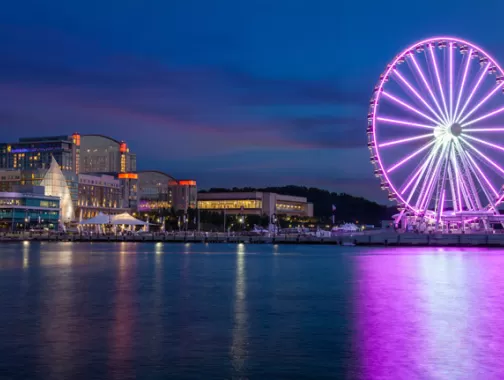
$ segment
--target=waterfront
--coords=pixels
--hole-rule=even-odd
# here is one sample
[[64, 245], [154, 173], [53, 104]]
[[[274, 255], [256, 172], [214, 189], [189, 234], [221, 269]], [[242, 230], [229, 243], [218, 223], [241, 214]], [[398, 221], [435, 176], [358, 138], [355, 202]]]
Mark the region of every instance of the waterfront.
[[47, 243], [27, 242], [0, 245], [0, 373], [7, 378], [32, 379], [103, 378], [179, 379], [214, 378], [320, 379], [329, 378], [370, 379], [497, 379], [504, 377], [500, 357], [504, 342], [504, 305], [499, 301], [504, 289], [504, 257], [499, 250], [471, 248], [385, 248], [277, 245], [130, 243]]

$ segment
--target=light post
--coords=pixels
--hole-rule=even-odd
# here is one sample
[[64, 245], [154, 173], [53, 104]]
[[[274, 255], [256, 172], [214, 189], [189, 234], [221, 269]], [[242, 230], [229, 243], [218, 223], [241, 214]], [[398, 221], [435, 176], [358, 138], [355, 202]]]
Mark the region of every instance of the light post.
[[271, 216], [271, 223], [273, 226], [274, 237], [276, 237], [276, 232], [277, 228], [276, 227], [277, 221], [277, 217], [276, 213], [273, 213]]
[[241, 226], [241, 230], [243, 233], [244, 228], [245, 218], [243, 215], [240, 215], [239, 220], [239, 222]]

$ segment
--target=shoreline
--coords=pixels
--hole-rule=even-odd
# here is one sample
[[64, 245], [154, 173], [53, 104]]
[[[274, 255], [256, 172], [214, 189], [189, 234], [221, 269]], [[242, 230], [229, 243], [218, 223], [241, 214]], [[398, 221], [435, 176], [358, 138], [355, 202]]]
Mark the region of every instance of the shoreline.
[[378, 234], [348, 234], [329, 237], [295, 236], [278, 236], [274, 237], [258, 236], [227, 236], [223, 234], [211, 236], [195, 236], [191, 234], [132, 236], [119, 236], [109, 235], [95, 236], [67, 235], [63, 234], [57, 235], [31, 235], [25, 234], [5, 236], [0, 236], [0, 243], [14, 243], [27, 241], [34, 242], [58, 242], [97, 243], [101, 242], [162, 243], [235, 244], [273, 244], [308, 245], [362, 246], [387, 246], [406, 247], [410, 246], [423, 247], [446, 247], [450, 246], [461, 247], [504, 247], [504, 234], [423, 234], [405, 233], [401, 234], [391, 233], [382, 233]]

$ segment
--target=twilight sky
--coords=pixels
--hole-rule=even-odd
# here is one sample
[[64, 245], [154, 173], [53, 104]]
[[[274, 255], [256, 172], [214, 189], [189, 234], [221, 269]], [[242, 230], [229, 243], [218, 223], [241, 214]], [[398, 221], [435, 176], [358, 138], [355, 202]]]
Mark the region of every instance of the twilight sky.
[[0, 14], [0, 128], [3, 142], [24, 136], [79, 133], [101, 133], [126, 141], [137, 154], [139, 169], [163, 170], [179, 178], [196, 178], [200, 188], [299, 184], [355, 194], [385, 203], [386, 195], [372, 175], [365, 135], [367, 106], [375, 82], [387, 63], [402, 49], [417, 40], [439, 34], [448, 34], [468, 39], [485, 48], [500, 62], [504, 62], [504, 29], [501, 24], [504, 8], [503, 0], [442, 0], [405, 1], [345, 0], [158, 0], [44, 1], [8, 1]]

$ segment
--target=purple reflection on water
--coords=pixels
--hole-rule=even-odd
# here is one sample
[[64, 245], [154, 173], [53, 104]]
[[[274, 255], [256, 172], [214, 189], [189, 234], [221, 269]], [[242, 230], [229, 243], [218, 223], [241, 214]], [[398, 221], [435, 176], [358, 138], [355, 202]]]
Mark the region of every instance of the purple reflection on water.
[[485, 249], [459, 249], [406, 248], [376, 250], [372, 251], [373, 255], [363, 255], [356, 257], [357, 263], [356, 332], [363, 378], [371, 379], [504, 379], [504, 369], [501, 364], [501, 353], [504, 346], [504, 305], [501, 301], [504, 293], [504, 262], [502, 251]]

